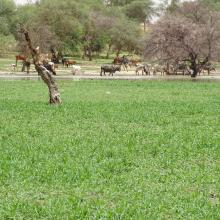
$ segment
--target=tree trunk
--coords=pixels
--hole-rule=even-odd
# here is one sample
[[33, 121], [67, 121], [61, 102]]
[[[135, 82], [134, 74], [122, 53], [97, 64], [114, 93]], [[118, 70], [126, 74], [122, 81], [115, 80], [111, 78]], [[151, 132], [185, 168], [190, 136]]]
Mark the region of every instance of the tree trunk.
[[146, 32], [146, 21], [144, 21], [144, 32]]
[[92, 51], [90, 47], [88, 49], [88, 53], [89, 61], [92, 61]]
[[54, 78], [48, 70], [44, 67], [40, 65], [35, 65], [35, 68], [41, 77], [44, 82], [48, 87], [49, 91], [49, 103], [52, 104], [59, 104], [61, 103], [61, 99], [59, 91], [54, 79]]
[[191, 74], [191, 77], [194, 78], [197, 76], [197, 71], [195, 70], [193, 70], [193, 74]]
[[42, 61], [40, 60], [40, 56], [39, 49], [34, 49], [32, 45], [31, 39], [30, 39], [28, 31], [23, 28], [21, 28], [21, 32], [24, 33], [26, 41], [27, 41], [29, 49], [30, 49], [33, 60], [34, 65], [36, 70], [41, 77], [44, 82], [48, 87], [49, 91], [49, 103], [52, 104], [61, 104], [61, 99], [59, 91], [54, 79], [50, 72], [44, 67]]
[[106, 59], [109, 59], [109, 56], [111, 48], [111, 44], [108, 45], [108, 50], [106, 55]]
[[116, 56], [116, 57], [120, 57], [119, 56], [121, 49], [117, 49]]
[[196, 62], [192, 62], [191, 64], [191, 68], [193, 72], [191, 75], [192, 78], [195, 78], [197, 76], [198, 72], [198, 70]]
[[23, 62], [21, 72], [25, 72], [25, 68], [26, 66], [24, 60]]
[[87, 52], [85, 45], [83, 49], [83, 54], [82, 59], [85, 59], [87, 55], [87, 54], [86, 50]]

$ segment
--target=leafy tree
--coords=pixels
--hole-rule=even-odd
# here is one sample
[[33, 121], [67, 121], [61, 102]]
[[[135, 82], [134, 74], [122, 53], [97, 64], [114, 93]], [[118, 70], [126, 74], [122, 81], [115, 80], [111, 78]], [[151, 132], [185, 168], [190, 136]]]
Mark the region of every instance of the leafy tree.
[[5, 17], [9, 18], [14, 12], [16, 8], [15, 4], [13, 0], [1, 0], [0, 3], [0, 15], [1, 17]]
[[11, 18], [11, 32], [17, 39], [17, 34], [18, 24], [24, 24], [24, 25], [28, 22], [35, 20], [37, 20], [38, 17], [39, 19], [38, 8], [37, 9], [36, 5], [30, 4], [25, 4], [27, 5], [22, 5], [17, 7], [16, 11], [12, 17]]
[[204, 3], [208, 5], [217, 10], [220, 10], [220, 1], [218, 0], [202, 0], [203, 2]]
[[15, 51], [17, 42], [16, 41], [13, 35], [10, 35], [6, 36], [2, 34], [0, 34], [0, 56], [2, 56], [2, 57], [9, 52]]
[[0, 24], [1, 22], [0, 29], [0, 33], [3, 35], [9, 35], [10, 33], [10, 28], [8, 20], [4, 17], [0, 17]]
[[[1, 34], [13, 34], [19, 42], [19, 46], [23, 52], [27, 49], [23, 48], [24, 39], [17, 35], [18, 23], [26, 26], [33, 41], [33, 45], [40, 46], [44, 52], [49, 52], [49, 47], [54, 47], [67, 53], [79, 53], [80, 51], [84, 51], [84, 55], [88, 55], [90, 60], [95, 52], [98, 54], [107, 47], [108, 55], [113, 49], [119, 53], [123, 50], [139, 50], [140, 46], [141, 28], [139, 24], [147, 20], [151, 13], [149, 8], [150, 6], [151, 0], [120, 0], [116, 1], [90, 0], [62, 0], [38, 0], [35, 4], [31, 3], [24, 5], [15, 7], [13, 6], [14, 2], [10, 0], [2, 0], [4, 3], [4, 8], [10, 8], [10, 10], [4, 10], [4, 16], [0, 16], [1, 25], [0, 30]], [[12, 7], [6, 7], [9, 2], [13, 2]], [[136, 10], [137, 14], [132, 14], [132, 7]], [[107, 7], [106, 4], [109, 4], [113, 7]], [[145, 8], [140, 11], [140, 7], [145, 7]], [[124, 12], [129, 13], [125, 16]]]
[[129, 4], [135, 0], [104, 0], [104, 1], [106, 5], [115, 6], [124, 6], [128, 4]]
[[116, 56], [120, 56], [119, 55], [122, 50], [130, 50], [130, 52], [132, 47], [134, 51], [136, 47], [138, 39], [140, 39], [141, 35], [141, 31], [139, 25], [137, 25], [137, 23], [130, 21], [125, 18], [123, 19], [117, 20], [114, 26], [111, 29], [110, 28], [108, 33], [109, 33], [111, 41], [112, 46], [113, 44], [114, 49], [116, 52]]
[[16, 9], [15, 4], [13, 0], [1, 0], [0, 3], [0, 24], [1, 22], [0, 33], [1, 33], [5, 35], [9, 35], [11, 31], [11, 21]]
[[138, 1], [134, 1], [126, 6], [125, 9], [125, 13], [128, 17], [133, 19], [140, 23], [144, 23], [144, 30], [146, 30], [146, 24], [152, 16], [154, 13], [153, 4], [151, 0], [147, 0], [143, 1], [139, 0]]

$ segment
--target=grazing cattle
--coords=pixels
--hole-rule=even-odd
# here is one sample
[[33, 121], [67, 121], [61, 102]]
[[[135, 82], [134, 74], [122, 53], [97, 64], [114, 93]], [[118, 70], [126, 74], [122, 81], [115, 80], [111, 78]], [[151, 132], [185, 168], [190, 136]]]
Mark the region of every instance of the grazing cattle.
[[16, 68], [16, 64], [12, 64], [10, 65], [13, 69], [14, 72]]
[[81, 67], [77, 65], [72, 65], [72, 70], [71, 71], [73, 75], [77, 75], [76, 74], [81, 72]]
[[170, 64], [167, 64], [165, 68], [164, 66], [164, 70], [166, 74], [167, 75], [171, 75], [175, 74], [175, 69], [174, 65]]
[[16, 60], [16, 65], [17, 67], [17, 62], [20, 61], [24, 61], [28, 58], [25, 56], [20, 54], [15, 56]]
[[25, 70], [26, 68], [27, 70], [27, 74], [31, 73], [30, 72], [30, 70], [31, 62], [28, 60], [24, 60], [23, 63], [21, 71], [24, 72]]
[[185, 74], [189, 75], [190, 74], [190, 70], [187, 64], [185, 63], [178, 63], [174, 65], [174, 73], [176, 76], [179, 72], [180, 73], [183, 75], [187, 75]]
[[150, 70], [148, 66], [146, 65], [141, 64], [143, 65], [138, 65], [135, 70], [137, 76], [138, 74], [139, 76], [139, 71], [143, 72], [142, 73], [143, 76], [145, 72], [146, 75], [150, 75]]
[[63, 65], [67, 67], [68, 69], [69, 65], [75, 65], [77, 62], [73, 60], [70, 60], [66, 59], [64, 60], [63, 61]]
[[165, 67], [161, 65], [155, 64], [157, 65], [152, 66], [151, 69], [153, 73], [153, 75], [156, 75], [158, 72], [162, 74], [160, 75], [165, 75], [163, 74], [167, 71], [165, 71]]
[[63, 66], [65, 66], [65, 62], [69, 60], [68, 59], [63, 57], [62, 57], [61, 61], [62, 61]]
[[204, 75], [205, 72], [206, 70], [209, 76], [211, 71], [216, 71], [215, 67], [210, 63], [209, 63], [206, 65], [201, 67], [199, 71], [199, 75], [200, 75], [202, 71]]
[[109, 77], [111, 74], [113, 77], [113, 74], [117, 71], [121, 71], [121, 66], [119, 65], [102, 65], [101, 68], [100, 76], [102, 76], [102, 74], [106, 75], [105, 74], [107, 71], [109, 73]]
[[127, 70], [128, 72], [129, 59], [125, 56], [121, 56], [123, 57], [118, 57], [114, 58], [113, 63], [115, 65], [119, 65], [123, 66], [124, 70]]
[[115, 65], [117, 65], [121, 64], [122, 60], [121, 62], [122, 58], [118, 57], [115, 57], [113, 61], [114, 66]]

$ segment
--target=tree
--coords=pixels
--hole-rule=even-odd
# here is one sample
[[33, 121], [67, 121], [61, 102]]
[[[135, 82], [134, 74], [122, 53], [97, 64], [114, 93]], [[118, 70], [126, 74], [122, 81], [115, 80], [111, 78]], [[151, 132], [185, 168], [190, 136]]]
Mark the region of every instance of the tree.
[[0, 33], [4, 35], [5, 35], [5, 36], [10, 34], [10, 26], [6, 18], [4, 17], [0, 17], [0, 24], [1, 22], [0, 29]]
[[124, 6], [134, 1], [135, 0], [104, 0], [105, 4], [111, 6]]
[[152, 17], [154, 13], [153, 4], [151, 0], [147, 0], [143, 1], [139, 0], [138, 1], [134, 1], [126, 6], [125, 9], [125, 13], [129, 18], [133, 19], [138, 22], [141, 23], [141, 22], [144, 23], [144, 29], [146, 32], [146, 24]]
[[2, 57], [9, 52], [11, 52], [15, 51], [17, 42], [16, 41], [13, 35], [8, 35], [6, 36], [2, 34], [0, 34], [0, 56]]
[[178, 8], [180, 1], [181, 0], [171, 0], [171, 3], [168, 5], [167, 10], [169, 12], [173, 12]]
[[[26, 24], [26, 25], [30, 25], [29, 31], [29, 35], [30, 35], [32, 40], [32, 44], [35, 48], [39, 46], [41, 48], [41, 52], [43, 53], [47, 53], [50, 52], [51, 48], [55, 48], [59, 47], [60, 42], [59, 41], [57, 38], [57, 36], [51, 31], [49, 26], [31, 22], [31, 25], [28, 21]], [[25, 54], [26, 54], [27, 45], [26, 40], [21, 35], [18, 39], [18, 46], [21, 52]]]
[[49, 91], [49, 103], [52, 104], [61, 104], [61, 99], [59, 91], [54, 79], [50, 72], [44, 67], [44, 60], [42, 60], [41, 55], [38, 48], [35, 49], [32, 44], [32, 42], [30, 38], [29, 33], [26, 29], [22, 28], [21, 28], [20, 32], [24, 34], [27, 44], [32, 56], [34, 65], [36, 70], [41, 77], [44, 82], [48, 87]]
[[11, 32], [11, 21], [16, 9], [15, 4], [13, 0], [1, 0], [0, 3], [0, 24], [1, 22], [0, 33], [1, 33], [5, 35], [9, 35]]
[[153, 27], [147, 42], [145, 54], [149, 56], [154, 57], [165, 62], [169, 62], [184, 61], [188, 62], [190, 68], [193, 72], [191, 76], [195, 78], [202, 66], [206, 65], [211, 60], [217, 58], [220, 47], [220, 13], [211, 10], [199, 2], [189, 2], [184, 4], [174, 13], [163, 16]]
[[1, 0], [0, 3], [0, 15], [1, 17], [5, 17], [10, 18], [10, 16], [14, 13], [15, 9], [16, 9], [15, 4], [13, 0]]
[[117, 12], [114, 11], [114, 14], [112, 13], [113, 11], [111, 10], [105, 10], [104, 13], [99, 11], [100, 12], [92, 12], [91, 14], [91, 18], [93, 25], [93, 29], [95, 29], [95, 33], [98, 33], [99, 37], [97, 42], [101, 47], [98, 48], [103, 49], [107, 44], [107, 52], [106, 57], [109, 58], [109, 55], [111, 48], [112, 50], [113, 42], [111, 35], [111, 31], [114, 26], [115, 26], [118, 19], [117, 16], [118, 16]]
[[102, 47], [99, 41], [101, 38], [102, 33], [99, 29], [99, 25], [96, 25], [99, 23], [96, 23], [97, 19], [97, 16], [99, 16], [99, 13], [94, 12], [90, 12], [92, 13], [89, 13], [88, 18], [84, 21], [83, 25], [84, 27], [82, 40], [83, 44], [83, 52], [84, 50], [83, 58], [88, 57], [91, 62], [92, 58], [93, 52], [97, 52], [100, 51], [101, 47]]
[[[0, 31], [3, 35], [8, 35], [12, 34], [19, 43], [19, 47], [21, 51], [26, 53], [27, 46], [25, 40], [18, 36], [17, 27], [18, 24], [22, 24], [27, 27], [29, 27], [29, 32], [34, 47], [39, 46], [44, 53], [49, 53], [51, 47], [63, 54], [81, 54], [81, 51], [84, 51], [84, 55], [88, 56], [91, 61], [93, 54], [98, 54], [105, 49], [107, 49], [107, 56], [114, 49], [119, 53], [123, 50], [133, 51], [132, 49], [136, 51], [140, 49], [140, 43], [141, 31], [140, 22], [145, 22], [150, 15], [151, 11], [148, 10], [150, 6], [146, 4], [152, 1], [150, 0], [114, 0], [110, 1], [100, 0], [62, 0], [39, 0], [37, 1], [28, 1], [31, 3], [15, 7], [3, 7], [12, 9], [8, 10], [4, 10], [4, 14], [9, 16], [0, 17], [1, 26]], [[128, 17], [124, 13], [126, 8], [130, 5], [131, 9], [137, 2], [138, 6], [136, 9], [136, 15], [132, 14], [128, 7]], [[11, 0], [0, 0], [5, 3], [14, 2]], [[147, 7], [140, 11], [140, 6]], [[112, 7], [107, 7], [109, 3]], [[50, 11], [56, 12], [55, 14]]]
[[202, 2], [212, 7], [212, 8], [220, 11], [220, 1], [218, 0], [202, 0]]
[[[35, 23], [39, 23], [49, 28], [49, 29], [56, 37], [59, 42], [59, 47], [68, 52], [74, 51], [78, 51], [81, 44], [81, 40], [83, 33], [83, 25], [81, 24], [81, 20], [85, 20], [87, 15], [84, 9], [81, 5], [83, 3], [79, 3], [76, 1], [69, 0], [63, 1], [54, 0], [52, 5], [50, 0], [45, 0], [40, 2], [38, 13], [37, 11], [38, 16], [30, 20]], [[50, 12], [52, 11], [56, 11], [56, 16]], [[27, 26], [31, 27], [29, 24]]]
[[121, 18], [117, 18], [114, 22], [114, 25], [106, 31], [109, 37], [108, 43], [116, 52], [116, 57], [117, 55], [118, 57], [122, 50], [132, 51], [133, 52], [139, 48], [138, 42], [140, 41], [142, 35], [140, 27], [140, 25], [130, 20], [126, 19], [126, 17], [119, 17]]

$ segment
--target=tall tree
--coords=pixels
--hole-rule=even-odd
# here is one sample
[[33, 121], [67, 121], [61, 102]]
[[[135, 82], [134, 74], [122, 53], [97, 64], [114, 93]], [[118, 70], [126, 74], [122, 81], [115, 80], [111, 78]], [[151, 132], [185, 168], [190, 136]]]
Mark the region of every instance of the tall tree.
[[191, 2], [185, 3], [174, 13], [162, 17], [153, 27], [147, 42], [147, 48], [145, 52], [148, 55], [156, 57], [165, 62], [185, 61], [189, 63], [189, 67], [193, 72], [191, 76], [195, 78], [202, 66], [206, 65], [211, 60], [215, 59], [219, 56], [220, 46], [220, 13], [211, 10], [202, 4], [196, 1], [197, 2]]
[[138, 1], [134, 1], [126, 6], [125, 9], [125, 13], [128, 17], [133, 19], [140, 23], [144, 23], [144, 29], [146, 32], [146, 25], [152, 17], [154, 15], [154, 11], [153, 4], [151, 0], [136, 0]]

